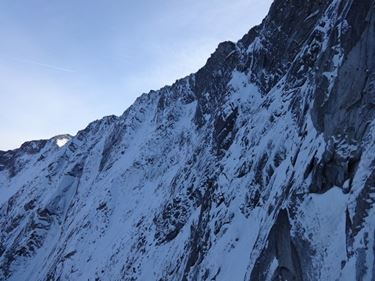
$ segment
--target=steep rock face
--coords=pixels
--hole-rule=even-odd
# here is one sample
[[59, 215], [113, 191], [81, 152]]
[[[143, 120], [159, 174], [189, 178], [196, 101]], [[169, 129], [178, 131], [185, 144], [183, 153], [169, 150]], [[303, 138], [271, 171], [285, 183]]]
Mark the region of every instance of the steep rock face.
[[94, 122], [60, 147], [55, 139], [26, 143], [19, 150], [0, 152], [0, 280], [336, 280], [374, 280], [375, 194], [374, 166], [375, 162], [374, 91], [375, 83], [374, 0], [322, 0], [318, 1], [276, 0], [262, 24], [252, 29], [237, 43], [227, 42], [221, 43], [202, 69], [170, 86], [143, 95], [120, 117], [110, 116]]

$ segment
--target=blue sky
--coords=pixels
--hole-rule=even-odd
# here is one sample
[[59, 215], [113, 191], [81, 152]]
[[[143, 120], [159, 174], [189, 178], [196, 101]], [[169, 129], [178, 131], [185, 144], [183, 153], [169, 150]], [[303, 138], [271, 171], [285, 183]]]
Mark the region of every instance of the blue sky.
[[92, 121], [110, 114], [120, 115], [140, 94], [161, 87], [198, 70], [214, 50], [219, 42], [227, 40], [237, 41], [254, 25], [259, 24], [268, 11], [272, 0], [140, 0], [136, 1], [124, 0], [1, 0], [0, 5], [0, 37], [3, 41], [0, 45], [0, 150], [16, 148], [25, 141], [51, 137], [58, 134], [67, 133], [74, 134]]

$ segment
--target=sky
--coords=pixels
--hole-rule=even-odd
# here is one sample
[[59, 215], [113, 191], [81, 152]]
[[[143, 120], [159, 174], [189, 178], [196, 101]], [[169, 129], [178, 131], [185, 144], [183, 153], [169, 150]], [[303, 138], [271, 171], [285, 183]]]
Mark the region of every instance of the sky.
[[135, 101], [136, 97], [153, 89], [156, 90], [198, 70], [203, 65], [220, 42], [228, 40], [237, 41], [253, 26], [259, 24], [267, 13], [272, 0], [115, 0], [0, 0], [0, 9], [0, 87], [0, 150], [17, 149], [24, 141], [49, 138], [59, 134], [68, 133], [74, 135], [89, 123], [104, 116], [114, 114], [119, 115]]

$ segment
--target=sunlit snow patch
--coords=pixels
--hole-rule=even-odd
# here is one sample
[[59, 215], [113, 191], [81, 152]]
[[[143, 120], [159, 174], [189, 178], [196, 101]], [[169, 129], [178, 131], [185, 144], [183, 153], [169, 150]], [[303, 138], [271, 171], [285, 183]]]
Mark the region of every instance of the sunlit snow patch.
[[57, 146], [61, 147], [65, 145], [69, 140], [69, 138], [60, 138], [56, 139], [56, 142]]

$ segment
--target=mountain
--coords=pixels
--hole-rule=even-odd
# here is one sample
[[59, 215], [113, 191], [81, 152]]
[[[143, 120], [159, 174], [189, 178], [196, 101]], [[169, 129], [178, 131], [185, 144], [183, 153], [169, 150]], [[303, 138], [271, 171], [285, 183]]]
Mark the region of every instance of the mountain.
[[176, 280], [375, 280], [375, 55], [375, 0], [275, 0], [267, 16], [260, 25], [252, 28], [239, 42], [221, 42], [201, 70], [168, 86], [141, 96], [119, 117], [109, 116], [90, 124], [75, 136], [61, 136], [51, 139], [25, 143], [18, 149], [0, 153], [0, 280], [155, 280], [159, 281]]

